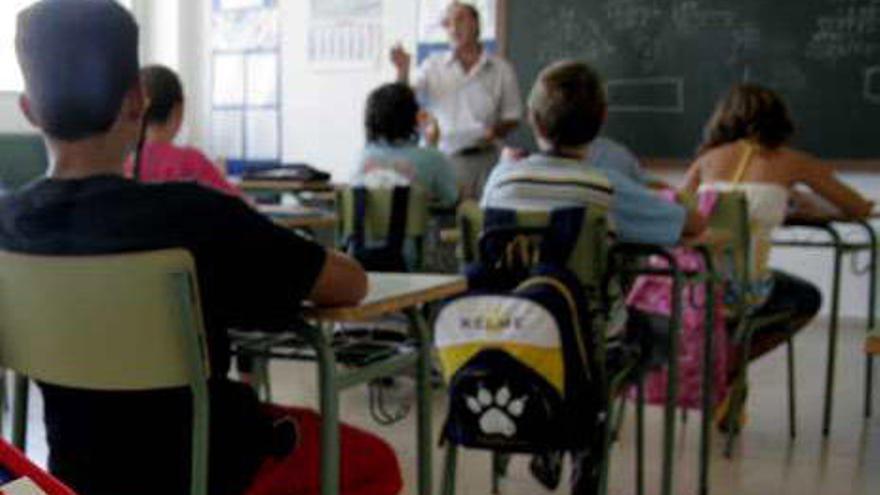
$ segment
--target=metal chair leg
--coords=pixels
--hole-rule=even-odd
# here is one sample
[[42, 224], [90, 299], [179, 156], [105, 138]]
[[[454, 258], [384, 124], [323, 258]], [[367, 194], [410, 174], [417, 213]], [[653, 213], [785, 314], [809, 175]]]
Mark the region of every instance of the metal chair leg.
[[675, 413], [678, 396], [678, 362], [679, 336], [681, 325], [681, 313], [682, 309], [681, 290], [683, 286], [683, 277], [672, 259], [667, 260], [672, 268], [672, 311], [670, 321], [669, 348], [668, 347], [669, 356], [667, 373], [669, 382], [665, 406], [661, 490], [661, 495], [672, 495], [674, 491], [674, 464], [675, 430], [676, 425]]
[[644, 379], [640, 378], [637, 385], [636, 425], [636, 491], [637, 495], [644, 495], [645, 491], [644, 460], [645, 445], [644, 430], [645, 408]]
[[788, 382], [789, 416], [790, 436], [793, 440], [796, 436], [796, 429], [797, 425], [796, 420], [796, 404], [795, 359], [793, 338], [789, 337], [787, 341]]
[[500, 479], [506, 476], [510, 459], [509, 455], [492, 451], [492, 495], [500, 495]]
[[442, 482], [441, 495], [455, 495], [456, 487], [457, 455], [458, 451], [457, 446], [449, 442], [446, 446], [444, 465], [444, 476]]

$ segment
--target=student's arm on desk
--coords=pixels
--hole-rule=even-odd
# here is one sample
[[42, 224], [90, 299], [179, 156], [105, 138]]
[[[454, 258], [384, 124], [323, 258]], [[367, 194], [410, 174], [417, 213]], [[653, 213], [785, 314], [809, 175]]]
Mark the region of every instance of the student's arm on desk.
[[318, 306], [339, 306], [354, 305], [360, 302], [367, 295], [368, 285], [366, 272], [357, 261], [346, 255], [334, 250], [328, 250], [324, 265], [312, 290], [308, 299]]
[[682, 238], [690, 238], [698, 236], [707, 230], [708, 222], [705, 217], [695, 210], [686, 207], [686, 215], [684, 225], [682, 231]]
[[815, 158], [805, 154], [799, 164], [798, 173], [798, 178], [820, 196], [841, 210], [845, 216], [855, 218], [864, 218], [870, 215], [875, 204], [865, 199], [856, 191], [840, 180], [829, 165]]

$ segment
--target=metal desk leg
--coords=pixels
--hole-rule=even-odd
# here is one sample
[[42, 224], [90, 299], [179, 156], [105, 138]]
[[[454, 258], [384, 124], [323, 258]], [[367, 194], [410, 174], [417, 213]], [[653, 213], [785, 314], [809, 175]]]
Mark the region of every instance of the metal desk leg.
[[823, 419], [822, 434], [827, 437], [829, 435], [833, 411], [836, 359], [838, 334], [840, 290], [842, 266], [843, 248], [841, 235], [830, 225], [826, 230], [832, 238], [834, 246], [834, 255], [831, 308], [829, 329], [828, 356], [826, 374], [826, 386]]
[[681, 320], [682, 304], [681, 291], [683, 284], [683, 278], [674, 261], [670, 256], [667, 260], [671, 268], [673, 281], [672, 288], [672, 311], [670, 322], [668, 373], [669, 382], [665, 407], [663, 450], [663, 463], [661, 485], [661, 495], [672, 495], [674, 491], [674, 451], [675, 445], [676, 407], [678, 396], [678, 349]]
[[[877, 234], [872, 225], [867, 221], [862, 221], [858, 223], [865, 229], [869, 239], [870, 248], [868, 273], [869, 277], [869, 293], [867, 313], [867, 330], [870, 334], [875, 328], [876, 320], [877, 259], [878, 255], [877, 251], [878, 247]], [[870, 418], [872, 415], [873, 399], [873, 366], [874, 362], [872, 354], [866, 355], [865, 372], [864, 411], [865, 418]]]
[[321, 413], [321, 451], [320, 474], [321, 480], [320, 491], [321, 495], [340, 495], [340, 442], [339, 419], [339, 395], [340, 391], [337, 381], [336, 359], [329, 339], [319, 326], [318, 328], [308, 328], [306, 331], [315, 349], [318, 362], [318, 375]]
[[423, 495], [431, 495], [432, 485], [432, 446], [431, 399], [432, 393], [430, 380], [431, 372], [431, 334], [424, 318], [417, 308], [411, 308], [406, 311], [412, 328], [418, 339], [419, 351], [419, 357], [417, 367], [417, 439], [418, 463], [418, 494]]
[[715, 311], [715, 276], [711, 256], [708, 252], [703, 252], [708, 279], [705, 285], [706, 296], [705, 301], [705, 326], [702, 385], [702, 413], [699, 467], [699, 495], [707, 495], [709, 491], [709, 463], [711, 439], [711, 421], [713, 401], [713, 382], [714, 348]]
[[29, 390], [29, 381], [27, 377], [20, 375], [16, 373], [14, 380], [13, 415], [12, 430], [12, 439], [13, 445], [23, 452], [26, 452], [26, 445], [28, 418]]

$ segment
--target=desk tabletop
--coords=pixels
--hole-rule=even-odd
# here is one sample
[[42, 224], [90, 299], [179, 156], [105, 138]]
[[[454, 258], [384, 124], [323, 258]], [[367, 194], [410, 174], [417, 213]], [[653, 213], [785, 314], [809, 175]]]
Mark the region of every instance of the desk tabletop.
[[788, 216], [785, 220], [784, 226], [798, 227], [799, 226], [820, 226], [832, 223], [850, 223], [862, 220], [871, 220], [880, 219], [880, 210], [875, 210], [864, 219], [857, 219], [841, 215], [819, 215], [796, 213]]
[[314, 208], [299, 206], [275, 205], [258, 205], [257, 210], [261, 213], [271, 218], [274, 223], [280, 226], [291, 229], [327, 228], [334, 227], [338, 220], [337, 215]]
[[880, 355], [880, 331], [875, 330], [875, 331], [869, 334], [866, 339], [865, 350], [868, 354], [875, 355]]
[[306, 318], [324, 321], [336, 321], [353, 322], [367, 320], [413, 307], [425, 303], [437, 301], [463, 293], [467, 290], [467, 282], [464, 277], [457, 275], [390, 273], [368, 273], [369, 289], [367, 297], [357, 306], [348, 307], [307, 309], [305, 313]]

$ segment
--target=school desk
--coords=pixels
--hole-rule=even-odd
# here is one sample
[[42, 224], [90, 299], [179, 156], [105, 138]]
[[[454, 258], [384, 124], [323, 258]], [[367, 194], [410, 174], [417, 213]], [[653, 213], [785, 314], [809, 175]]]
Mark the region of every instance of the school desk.
[[[828, 351], [822, 429], [823, 436], [829, 436], [833, 410], [837, 347], [839, 322], [842, 263], [844, 255], [867, 251], [869, 259], [867, 270], [869, 278], [867, 318], [867, 332], [875, 330], [876, 318], [875, 311], [877, 292], [877, 261], [878, 235], [870, 220], [880, 219], [880, 213], [875, 212], [866, 220], [857, 220], [841, 216], [829, 216], [825, 217], [800, 215], [793, 215], [786, 220], [783, 229], [806, 229], [826, 234], [827, 239], [806, 238], [802, 239], [778, 238], [773, 241], [774, 246], [787, 247], [830, 249], [833, 255], [833, 266], [831, 288], [831, 303], [829, 321]], [[873, 364], [873, 356], [866, 355], [864, 399], [864, 414], [867, 419], [872, 414]], [[847, 241], [838, 228], [842, 226], [853, 226], [864, 232], [866, 241]]]
[[[431, 333], [419, 307], [425, 304], [440, 301], [467, 291], [467, 282], [462, 276], [423, 274], [369, 273], [369, 295], [359, 304], [347, 307], [325, 308], [307, 308], [304, 314], [305, 320], [311, 323], [298, 328], [294, 336], [266, 336], [266, 342], [253, 342], [242, 347], [271, 350], [264, 356], [272, 358], [271, 346], [287, 338], [303, 339], [314, 350], [317, 363], [321, 413], [323, 417], [321, 428], [321, 495], [337, 495], [339, 491], [339, 396], [343, 390], [416, 367], [417, 407], [416, 435], [418, 458], [418, 495], [431, 495], [432, 477], [431, 388], [430, 384], [432, 347]], [[415, 345], [413, 349], [405, 349], [361, 367], [341, 370], [337, 368], [337, 357], [332, 344], [334, 323], [365, 322], [387, 315], [404, 312], [407, 316]]]
[[326, 212], [316, 208], [300, 206], [276, 205], [257, 205], [257, 210], [272, 219], [276, 224], [289, 229], [311, 231], [315, 229], [327, 228], [331, 228], [335, 227], [338, 220], [337, 215], [333, 213]]

